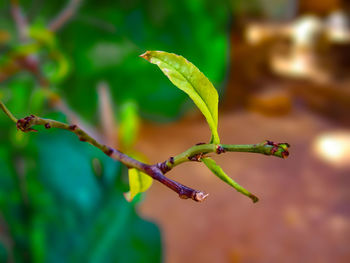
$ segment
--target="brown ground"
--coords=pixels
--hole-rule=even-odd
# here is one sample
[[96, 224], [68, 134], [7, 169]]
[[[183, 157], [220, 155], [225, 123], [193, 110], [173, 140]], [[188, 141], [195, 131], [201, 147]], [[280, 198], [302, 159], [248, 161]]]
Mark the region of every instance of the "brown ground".
[[[286, 160], [256, 154], [238, 153], [227, 153], [216, 158], [226, 172], [249, 190], [260, 197], [260, 201], [254, 205], [249, 198], [238, 193], [213, 175], [201, 163], [187, 163], [178, 167], [169, 173], [172, 178], [187, 185], [210, 193], [209, 199], [202, 203], [179, 199], [176, 194], [157, 182], [154, 183], [140, 209], [142, 216], [158, 223], [163, 233], [165, 255], [163, 260], [168, 263], [189, 262], [211, 262], [306, 263], [350, 262], [350, 209], [349, 205], [350, 197], [350, 168], [336, 168], [319, 160], [311, 148], [314, 137], [323, 132], [336, 129], [330, 122], [302, 111], [295, 111], [287, 116], [279, 118], [269, 118], [253, 113], [244, 112], [221, 115], [219, 119], [219, 132], [223, 143], [254, 143], [269, 139], [279, 142], [287, 142], [291, 144], [290, 157]], [[144, 125], [138, 148], [148, 156], [152, 162], [162, 161], [172, 155], [179, 153], [198, 142], [206, 142], [209, 137], [209, 130], [203, 118], [193, 117], [174, 124], [160, 126]]]

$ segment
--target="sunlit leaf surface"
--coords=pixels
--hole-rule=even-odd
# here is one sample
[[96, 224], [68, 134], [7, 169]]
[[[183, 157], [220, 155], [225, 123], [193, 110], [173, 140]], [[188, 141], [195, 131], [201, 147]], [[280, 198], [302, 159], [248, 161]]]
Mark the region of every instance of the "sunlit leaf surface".
[[181, 56], [171, 53], [160, 51], [148, 51], [141, 56], [152, 63], [157, 65], [175, 86], [182, 90], [190, 97], [206, 118], [212, 133], [211, 142], [218, 144], [220, 141], [217, 130], [218, 120], [218, 94], [215, 88], [205, 75], [195, 66], [190, 62]]

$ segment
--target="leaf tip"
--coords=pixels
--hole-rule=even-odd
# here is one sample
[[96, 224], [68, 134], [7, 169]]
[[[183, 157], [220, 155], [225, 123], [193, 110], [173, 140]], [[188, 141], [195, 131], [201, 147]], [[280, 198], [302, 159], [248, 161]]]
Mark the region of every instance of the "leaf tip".
[[259, 201], [259, 198], [256, 196], [252, 194], [249, 194], [249, 196], [252, 200], [254, 204], [255, 203]]
[[150, 51], [146, 51], [146, 52], [140, 55], [140, 57], [145, 59], [149, 61], [150, 61], [151, 55], [150, 56]]
[[130, 202], [134, 199], [133, 198], [130, 191], [129, 192], [123, 193], [125, 199], [129, 202]]

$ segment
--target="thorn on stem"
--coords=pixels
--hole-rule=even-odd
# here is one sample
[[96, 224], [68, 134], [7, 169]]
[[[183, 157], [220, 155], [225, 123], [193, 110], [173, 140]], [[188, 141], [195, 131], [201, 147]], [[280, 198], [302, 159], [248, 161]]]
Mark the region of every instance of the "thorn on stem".
[[49, 123], [47, 123], [44, 125], [46, 129], [50, 129], [51, 127]]

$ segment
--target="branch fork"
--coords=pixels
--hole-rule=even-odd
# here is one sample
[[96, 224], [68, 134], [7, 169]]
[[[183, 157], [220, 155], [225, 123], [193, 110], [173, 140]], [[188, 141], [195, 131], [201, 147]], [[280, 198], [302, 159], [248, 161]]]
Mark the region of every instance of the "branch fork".
[[56, 128], [67, 130], [76, 134], [81, 141], [87, 142], [99, 149], [112, 159], [119, 161], [129, 168], [135, 168], [145, 173], [174, 191], [178, 194], [180, 198], [187, 199], [191, 199], [198, 202], [204, 201], [209, 195], [201, 191], [195, 190], [179, 183], [169, 178], [164, 175], [176, 166], [184, 162], [193, 161], [200, 162], [207, 154], [212, 153], [221, 154], [227, 152], [249, 152], [285, 158], [289, 155], [288, 149], [290, 146], [286, 143], [277, 143], [267, 140], [259, 144], [236, 145], [218, 144], [207, 144], [201, 143], [196, 145], [181, 153], [162, 162], [151, 165], [139, 161], [111, 147], [100, 143], [75, 124], [71, 125], [53, 120], [42, 118], [32, 115], [17, 120], [0, 100], [0, 107], [11, 120], [16, 123], [17, 129], [26, 132], [37, 132], [32, 127], [39, 124], [47, 129]]

